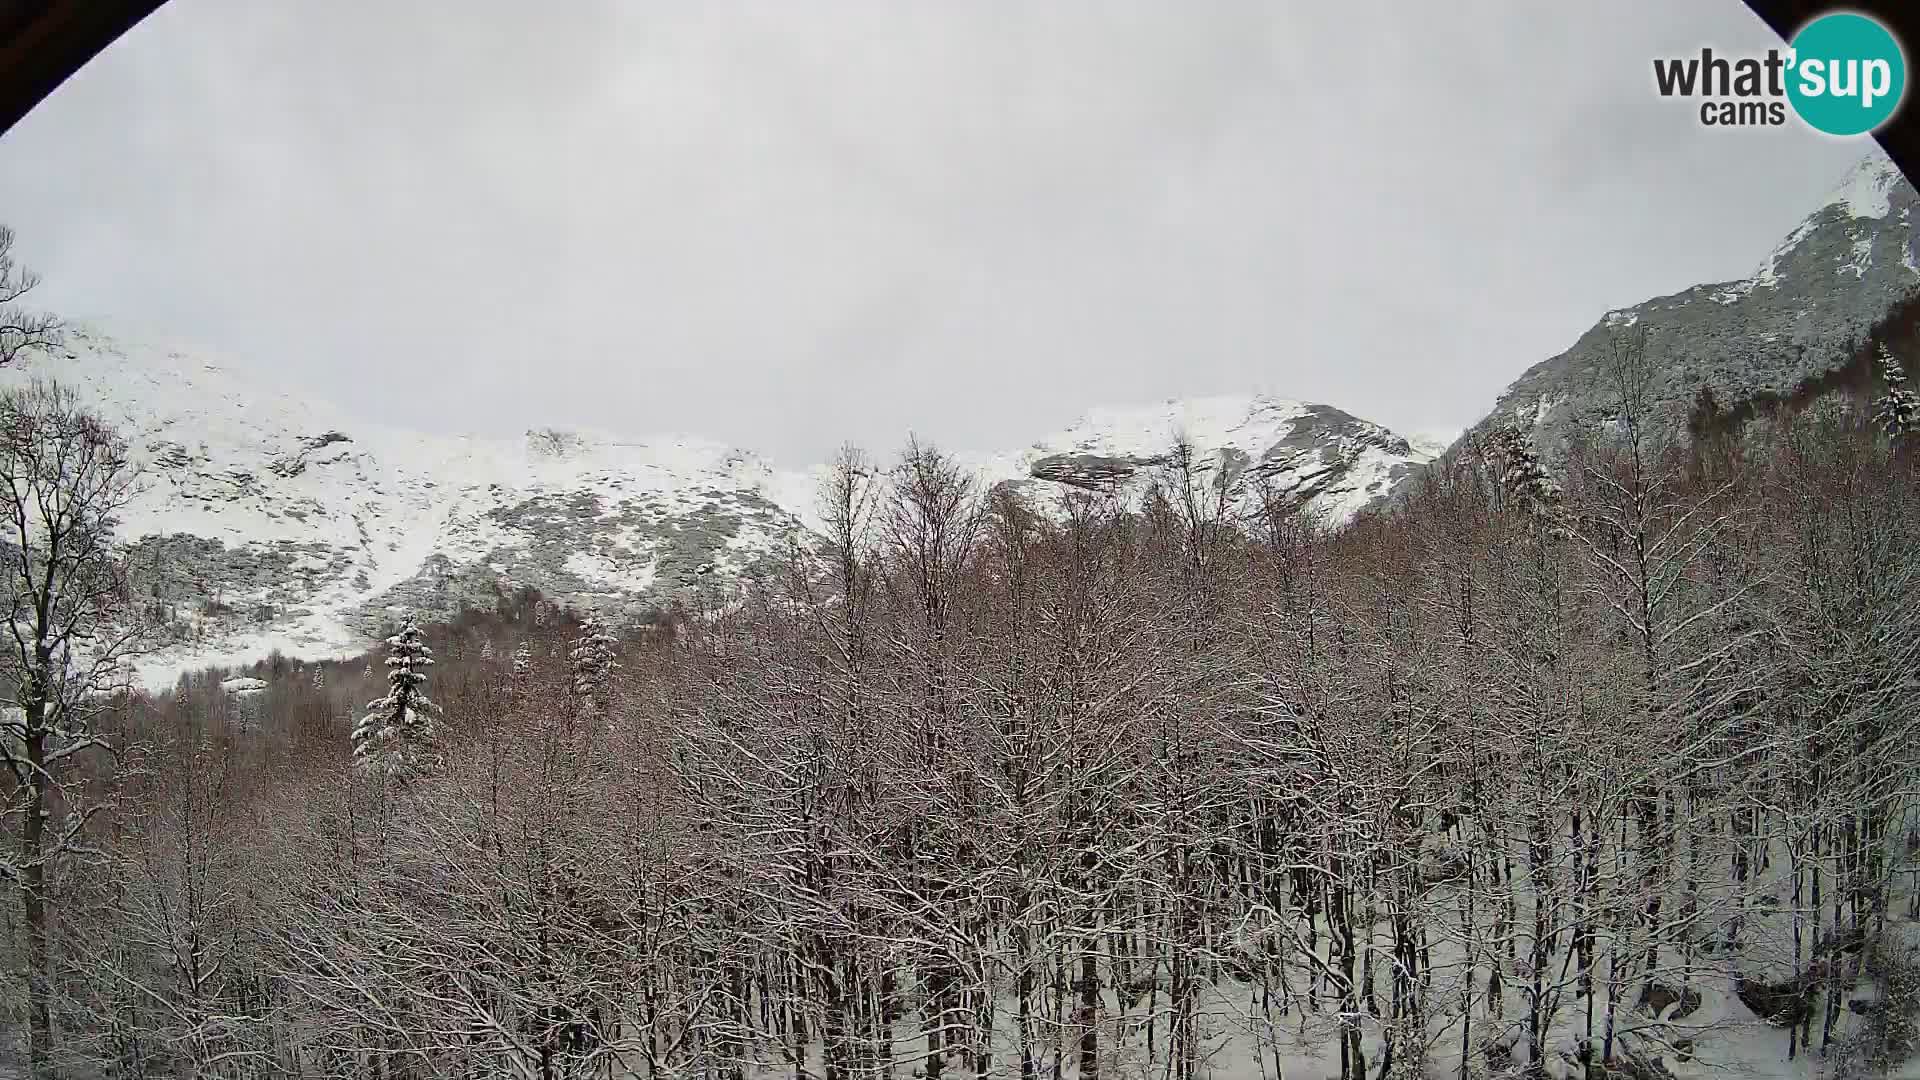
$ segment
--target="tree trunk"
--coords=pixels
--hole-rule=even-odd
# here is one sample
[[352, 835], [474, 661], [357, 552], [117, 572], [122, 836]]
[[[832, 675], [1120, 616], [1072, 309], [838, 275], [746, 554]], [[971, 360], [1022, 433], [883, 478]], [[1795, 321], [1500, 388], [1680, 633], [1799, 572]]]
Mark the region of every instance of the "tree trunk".
[[46, 762], [45, 701], [29, 702], [26, 718], [25, 748], [29, 771], [27, 804], [21, 839], [23, 914], [27, 939], [29, 1056], [32, 1080], [48, 1080], [53, 1077], [52, 986], [52, 962], [48, 907], [45, 892]]
[[1079, 1031], [1079, 1080], [1098, 1080], [1098, 1041], [1097, 1018], [1098, 996], [1098, 974], [1093, 940], [1085, 938], [1082, 942], [1081, 967], [1079, 986], [1080, 994], [1078, 1023]]

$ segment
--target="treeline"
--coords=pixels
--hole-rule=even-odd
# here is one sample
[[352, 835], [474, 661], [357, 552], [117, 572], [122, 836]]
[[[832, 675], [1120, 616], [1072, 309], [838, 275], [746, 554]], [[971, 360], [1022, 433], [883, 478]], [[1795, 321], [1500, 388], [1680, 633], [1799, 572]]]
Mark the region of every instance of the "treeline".
[[620, 645], [547, 605], [429, 632], [403, 665], [440, 711], [397, 773], [353, 764], [348, 733], [390, 685], [383, 657], [282, 671], [258, 697], [191, 680], [169, 699], [121, 699], [102, 726], [124, 749], [114, 767], [93, 763], [88, 798], [106, 807], [54, 881], [58, 1060], [117, 1076], [642, 1077], [1176, 1077], [1659, 1076], [1682, 1063], [1738, 1070], [1757, 1053], [1868, 1070], [1890, 1068], [1913, 1049], [1920, 655], [1920, 488], [1905, 431], [1831, 408], [1714, 447], [1658, 446], [1630, 349], [1611, 370], [1620, 404], [1612, 433], [1549, 471], [1514, 431], [1473, 441], [1404, 504], [1329, 535], [1255, 475], [1223, 476], [1177, 445], [1144, 498], [981, 489], [948, 457], [917, 446], [883, 469], [849, 451], [823, 488], [824, 537], [739, 595]]

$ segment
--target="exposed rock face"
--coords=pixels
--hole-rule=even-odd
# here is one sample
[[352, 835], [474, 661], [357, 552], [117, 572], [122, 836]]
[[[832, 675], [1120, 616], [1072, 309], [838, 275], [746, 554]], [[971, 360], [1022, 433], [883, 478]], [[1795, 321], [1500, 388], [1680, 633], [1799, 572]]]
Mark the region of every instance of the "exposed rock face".
[[1852, 170], [1827, 200], [1786, 237], [1753, 275], [1738, 281], [1703, 285], [1607, 314], [1567, 350], [1528, 369], [1503, 392], [1491, 413], [1470, 431], [1510, 422], [1532, 432], [1536, 447], [1550, 464], [1562, 461], [1569, 440], [1609, 419], [1615, 397], [1606, 381], [1603, 362], [1611, 335], [1619, 331], [1644, 331], [1646, 356], [1658, 371], [1652, 393], [1659, 420], [1671, 436], [1683, 440], [1703, 388], [1723, 411], [1785, 397], [1852, 364], [1870, 334], [1902, 305], [1920, 295], [1920, 247], [1914, 231], [1915, 189], [1877, 149]]
[[1236, 483], [1245, 502], [1257, 500], [1262, 486], [1327, 523], [1339, 525], [1434, 456], [1430, 450], [1415, 448], [1404, 437], [1330, 406], [1255, 397], [1226, 397], [1169, 402], [1148, 409], [1097, 409], [1072, 428], [1042, 440], [1012, 460], [996, 459], [988, 469], [1089, 490], [1137, 489], [1166, 464], [1177, 437], [1189, 442], [1209, 484]]
[[1116, 457], [1089, 453], [1050, 454], [1033, 462], [1029, 474], [1036, 479], [1059, 483], [1091, 491], [1102, 491], [1132, 478], [1142, 469], [1164, 464], [1167, 460], [1166, 455]]

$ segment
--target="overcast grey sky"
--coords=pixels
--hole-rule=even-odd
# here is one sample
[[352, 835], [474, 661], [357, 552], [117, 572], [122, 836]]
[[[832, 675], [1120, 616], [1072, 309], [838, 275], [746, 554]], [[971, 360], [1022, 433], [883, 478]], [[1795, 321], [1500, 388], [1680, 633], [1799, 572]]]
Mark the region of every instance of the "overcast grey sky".
[[1758, 51], [1778, 41], [1738, 0], [1506, 0], [1502, 2], [983, 0], [673, 0], [172, 0], [0, 139], [0, 212], [45, 280], [42, 303], [127, 333], [208, 345], [251, 378], [330, 400], [364, 418], [447, 432], [507, 434], [546, 424], [705, 435], [803, 466], [846, 439], [890, 451], [911, 431], [955, 449], [1016, 449], [1098, 405], [1250, 391], [1331, 403], [1403, 430], [1466, 425], [1524, 368], [1564, 348], [1605, 310], [1696, 283], [1744, 276], [1868, 147], [1804, 129], [1702, 129], [1693, 108], [1652, 94], [1651, 57], [1715, 48]]

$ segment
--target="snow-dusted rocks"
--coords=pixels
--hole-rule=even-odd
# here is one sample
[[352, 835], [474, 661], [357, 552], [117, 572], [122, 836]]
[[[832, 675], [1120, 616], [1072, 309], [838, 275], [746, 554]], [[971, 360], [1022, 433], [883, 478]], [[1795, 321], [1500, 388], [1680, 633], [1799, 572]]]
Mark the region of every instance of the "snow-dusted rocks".
[[1188, 441], [1211, 476], [1239, 480], [1245, 501], [1257, 499], [1263, 481], [1273, 494], [1294, 502], [1322, 521], [1338, 526], [1434, 455], [1429, 448], [1417, 448], [1400, 435], [1329, 406], [1254, 396], [1192, 399], [1133, 409], [1095, 408], [1074, 426], [1041, 440], [1018, 454], [983, 461], [983, 471], [1003, 479], [1048, 481], [1089, 490], [1140, 486], [1162, 464], [1178, 437]]

